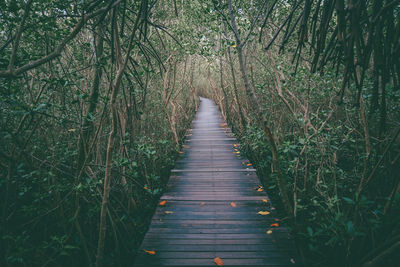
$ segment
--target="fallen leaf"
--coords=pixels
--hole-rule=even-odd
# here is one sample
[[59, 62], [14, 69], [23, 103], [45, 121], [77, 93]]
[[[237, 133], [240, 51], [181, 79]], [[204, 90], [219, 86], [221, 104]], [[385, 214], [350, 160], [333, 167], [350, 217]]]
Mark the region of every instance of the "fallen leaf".
[[164, 200], [160, 202], [159, 205], [164, 206], [166, 204], [166, 200]]
[[173, 214], [175, 212], [171, 211], [165, 211], [165, 214]]
[[240, 145], [238, 144], [233, 144], [234, 147], [238, 147]]
[[223, 261], [220, 257], [216, 257], [215, 259], [214, 257], [214, 261], [217, 266], [223, 266]]
[[177, 152], [180, 154], [184, 154], [184, 152], [182, 151]]
[[75, 129], [71, 128], [73, 129], [68, 129], [68, 132], [75, 132], [77, 130]]
[[272, 234], [272, 230], [269, 230], [265, 232], [269, 235]]
[[268, 199], [263, 199], [261, 200], [265, 203], [268, 203]]
[[201, 204], [199, 205], [204, 206], [205, 204], [205, 202], [201, 202]]
[[146, 250], [144, 249], [145, 252], [151, 255], [155, 255], [157, 253], [155, 251], [151, 250]]
[[293, 264], [295, 264], [295, 260], [292, 258], [291, 257], [290, 262]]
[[258, 192], [262, 192], [263, 191], [263, 187], [259, 187], [257, 190]]
[[232, 202], [229, 204], [233, 207], [236, 207], [236, 204], [233, 202]]
[[235, 44], [232, 45], [233, 48], [236, 48], [237, 46], [236, 42]]
[[278, 227], [280, 225], [278, 223], [274, 223], [269, 226], [273, 227]]
[[248, 163], [247, 166], [252, 166], [252, 164], [250, 163]]
[[146, 186], [142, 187], [146, 190], [148, 190], [148, 187]]
[[268, 211], [259, 211], [258, 214], [263, 215], [268, 215], [271, 213]]

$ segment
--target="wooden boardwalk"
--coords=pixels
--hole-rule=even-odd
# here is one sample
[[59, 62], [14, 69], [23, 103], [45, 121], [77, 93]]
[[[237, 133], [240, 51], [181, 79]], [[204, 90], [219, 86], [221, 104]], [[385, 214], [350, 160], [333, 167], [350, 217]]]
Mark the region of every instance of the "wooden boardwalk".
[[[273, 215], [270, 202], [257, 177], [255, 170], [247, 160], [240, 156], [237, 142], [223, 120], [216, 106], [211, 100], [202, 98], [200, 107], [185, 142], [184, 148], [175, 168], [172, 172], [166, 191], [160, 201], [163, 205], [159, 205], [152, 219], [151, 224], [142, 244], [134, 265], [138, 267], [153, 266], [218, 266], [213, 260], [218, 257], [223, 261], [223, 266], [299, 266], [296, 262], [294, 245], [289, 236], [287, 231]], [[272, 214], [261, 216], [260, 211]]]

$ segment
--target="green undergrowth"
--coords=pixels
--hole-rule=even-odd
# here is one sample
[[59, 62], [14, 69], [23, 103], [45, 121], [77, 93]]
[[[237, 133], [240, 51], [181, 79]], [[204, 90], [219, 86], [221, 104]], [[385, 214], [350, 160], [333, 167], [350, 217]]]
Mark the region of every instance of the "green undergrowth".
[[[308, 105], [309, 111], [307, 121], [298, 104], [292, 104], [296, 113], [292, 114], [277, 95], [272, 81], [269, 85], [261, 79], [274, 79], [267, 74], [260, 74], [255, 86], [268, 117], [269, 123], [274, 130], [274, 138], [277, 146], [280, 170], [286, 182], [286, 191], [294, 210], [294, 214], [287, 214], [282, 203], [277, 181], [272, 170], [272, 156], [270, 146], [263, 130], [260, 126], [256, 113], [250, 108], [243, 110], [248, 117], [246, 128], [241, 127], [237, 110], [228, 109], [228, 121], [239, 141], [242, 154], [251, 161], [282, 222], [291, 230], [304, 263], [308, 266], [360, 266], [382, 254], [378, 266], [396, 266], [399, 260], [399, 248], [396, 244], [400, 233], [400, 191], [395, 190], [400, 168], [399, 164], [391, 164], [400, 149], [398, 141], [391, 142], [391, 136], [395, 135], [399, 108], [398, 103], [398, 92], [389, 90], [389, 94], [393, 94], [389, 104], [393, 111], [388, 117], [388, 133], [386, 139], [380, 136], [375, 119], [378, 115], [369, 109], [370, 96], [364, 90], [362, 95], [366, 108], [367, 118], [370, 122], [370, 155], [366, 156], [366, 143], [360, 113], [360, 107], [354, 104], [353, 96], [345, 97], [343, 104], [337, 104], [334, 91], [330, 88], [339, 81], [334, 74], [328, 71], [324, 76], [317, 74], [309, 74], [302, 68], [295, 74], [288, 69], [283, 71], [286, 78], [283, 83], [298, 100]], [[243, 96], [242, 105], [248, 101]], [[359, 193], [362, 178], [364, 182]], [[315, 132], [308, 122], [315, 127]], [[291, 101], [290, 95], [285, 95]], [[309, 86], [313, 87], [310, 92]]]

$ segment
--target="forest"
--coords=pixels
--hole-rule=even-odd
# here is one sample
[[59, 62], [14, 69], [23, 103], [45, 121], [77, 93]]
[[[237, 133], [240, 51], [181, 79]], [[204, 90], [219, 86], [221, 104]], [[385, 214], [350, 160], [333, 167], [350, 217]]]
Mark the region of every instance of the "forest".
[[303, 266], [389, 267], [398, 265], [400, 255], [400, 0], [96, 0], [0, 0], [0, 266], [131, 266], [170, 176], [202, 97], [212, 99], [241, 145], [239, 151], [251, 161], [282, 222], [290, 231]]

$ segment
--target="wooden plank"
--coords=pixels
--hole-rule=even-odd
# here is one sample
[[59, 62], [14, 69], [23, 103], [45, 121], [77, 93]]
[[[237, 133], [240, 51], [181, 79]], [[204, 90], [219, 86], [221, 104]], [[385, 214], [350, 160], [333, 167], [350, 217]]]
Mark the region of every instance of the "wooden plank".
[[[142, 245], [142, 247], [146, 248], [150, 248], [154, 245], [159, 244], [172, 245], [170, 244], [179, 245], [228, 245], [233, 244], [238, 242], [238, 240], [230, 239], [222, 239], [218, 240], [212, 239], [145, 239]], [[245, 245], [261, 245], [265, 244], [276, 243], [273, 239], [249, 239], [245, 240], [240, 240], [240, 244]], [[292, 239], [285, 242], [281, 239], [278, 244], [282, 244], [283, 247], [288, 244], [292, 246]]]
[[202, 173], [211, 172], [256, 172], [256, 169], [251, 168], [241, 169], [223, 168], [200, 168], [198, 169], [175, 169], [171, 170], [172, 173], [183, 172], [204, 172]]
[[[285, 260], [277, 258], [259, 259], [233, 259], [229, 258], [224, 260], [224, 266], [258, 266], [271, 267], [280, 266], [278, 267], [285, 266], [295, 266], [290, 264], [290, 259], [286, 258]], [[216, 266], [213, 260], [214, 257], [207, 259], [162, 259], [162, 265], [159, 262], [152, 264], [145, 263], [145, 264], [141, 266], [200, 266]], [[143, 260], [147, 261], [148, 259], [147, 257]]]

